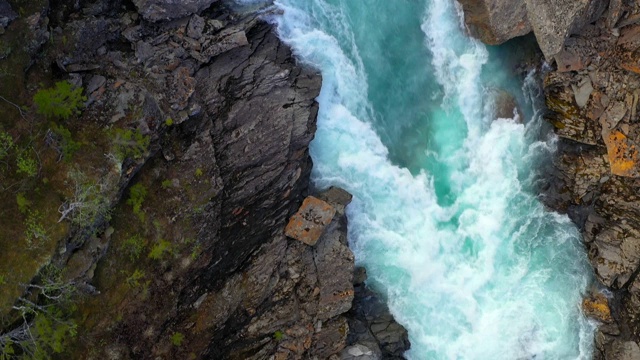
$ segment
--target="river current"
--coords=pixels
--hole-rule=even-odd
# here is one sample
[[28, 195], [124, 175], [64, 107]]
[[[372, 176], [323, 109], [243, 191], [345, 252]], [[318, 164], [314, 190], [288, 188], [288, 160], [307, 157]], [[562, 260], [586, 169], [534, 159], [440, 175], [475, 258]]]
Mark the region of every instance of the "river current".
[[[358, 264], [368, 269], [368, 283], [385, 297], [396, 319], [407, 328], [412, 346], [406, 357], [413, 359], [590, 359], [595, 325], [580, 313], [581, 298], [593, 278], [577, 230], [567, 217], [545, 210], [535, 193], [538, 166], [554, 152], [554, 138], [541, 130], [543, 123], [536, 111], [535, 72], [523, 78], [503, 59], [520, 48], [489, 48], [465, 35], [462, 13], [453, 0], [276, 0], [278, 11], [269, 17], [277, 26], [280, 37], [293, 48], [299, 60], [320, 70], [323, 76], [317, 132], [310, 151], [314, 162], [313, 181], [318, 187], [341, 186], [355, 196], [348, 209], [350, 242]], [[495, 89], [511, 92], [521, 106], [511, 117], [495, 119]], [[255, 0], [237, 0], [245, 4], [260, 2]]]

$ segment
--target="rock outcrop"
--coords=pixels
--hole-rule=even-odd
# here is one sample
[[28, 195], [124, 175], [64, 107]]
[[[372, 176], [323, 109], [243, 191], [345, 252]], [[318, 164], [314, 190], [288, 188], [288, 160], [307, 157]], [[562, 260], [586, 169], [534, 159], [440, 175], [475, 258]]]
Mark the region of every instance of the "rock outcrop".
[[218, 0], [133, 0], [133, 2], [138, 9], [138, 11], [146, 20], [153, 21], [170, 20], [182, 18], [199, 13], [210, 6]]
[[[19, 182], [20, 197], [2, 190], [0, 197], [12, 204], [0, 220], [4, 228], [0, 242], [12, 236], [10, 250], [0, 253], [0, 352], [40, 351], [60, 353], [59, 357], [74, 359], [174, 358], [179, 359], [337, 359], [349, 342], [349, 312], [354, 300], [354, 257], [347, 244], [346, 208], [352, 195], [335, 187], [308, 197], [311, 165], [308, 146], [315, 132], [321, 77], [314, 69], [298, 65], [289, 48], [278, 39], [271, 26], [251, 14], [237, 15], [216, 0], [194, 1], [133, 0], [138, 11], [117, 1], [41, 3], [20, 11], [34, 14], [13, 20], [0, 40], [13, 41], [16, 49], [0, 59], [1, 70], [48, 82], [63, 81], [83, 89], [87, 99], [82, 111], [66, 120], [40, 118], [15, 103], [29, 103], [36, 90], [26, 79], [9, 88], [0, 83], [1, 107], [7, 115], [0, 119], [0, 136], [15, 136], [17, 149], [24, 141], [38, 156], [41, 168], [34, 178]], [[386, 311], [381, 319], [367, 315], [382, 350], [399, 333], [404, 334], [402, 345], [385, 350], [397, 357], [408, 347], [405, 334]], [[39, 321], [52, 321], [56, 339], [64, 335], [60, 344], [27, 337], [27, 329]], [[53, 283], [68, 292], [53, 299], [40, 294], [40, 289]], [[23, 236], [41, 223], [49, 232], [36, 243]], [[16, 179], [21, 173], [0, 171], [0, 185]], [[21, 152], [1, 159], [10, 171]], [[40, 300], [57, 309], [49, 314], [37, 305]], [[48, 13], [54, 15], [51, 39], [47, 35]], [[25, 304], [34, 304], [30, 313], [15, 311]], [[368, 300], [360, 297], [356, 306], [366, 306]], [[6, 13], [0, 0], [0, 16]], [[31, 66], [28, 76], [21, 71]], [[92, 212], [79, 214], [90, 206]], [[294, 223], [285, 234], [285, 225]], [[4, 271], [20, 267], [20, 272]]]
[[558, 152], [542, 199], [552, 208], [567, 213], [579, 227], [599, 284], [582, 304], [584, 313], [602, 322], [595, 338], [595, 359], [640, 359], [640, 324], [640, 223], [640, 161], [638, 151], [640, 144], [640, 115], [638, 111], [638, 98], [640, 94], [640, 67], [637, 59], [640, 52], [640, 5], [636, 2], [615, 0], [607, 1], [541, 1], [527, 0], [527, 17], [546, 58], [555, 58], [555, 69], [544, 75], [544, 89], [548, 111], [545, 117], [554, 127], [559, 138]]
[[552, 59], [561, 52], [566, 39], [571, 35], [578, 33], [585, 26], [597, 20], [606, 8], [608, 1], [594, 0], [519, 0], [515, 1], [497, 0], [484, 0], [480, 1], [468, 0], [461, 1], [465, 15], [465, 21], [472, 36], [476, 37], [485, 43], [495, 45], [500, 44], [510, 39], [533, 32], [543, 53], [547, 59]]

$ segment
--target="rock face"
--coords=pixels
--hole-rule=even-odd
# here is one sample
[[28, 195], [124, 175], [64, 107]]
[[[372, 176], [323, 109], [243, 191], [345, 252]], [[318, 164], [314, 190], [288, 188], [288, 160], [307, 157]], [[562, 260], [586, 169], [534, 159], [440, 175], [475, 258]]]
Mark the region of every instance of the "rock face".
[[[83, 88], [88, 100], [81, 114], [65, 121], [69, 138], [82, 139], [82, 153], [73, 159], [73, 171], [84, 171], [89, 189], [97, 189], [101, 206], [110, 216], [97, 217], [81, 225], [64, 227], [50, 239], [53, 245], [34, 269], [48, 263], [60, 273], [57, 278], [84, 295], [59, 305], [65, 321], [75, 321], [81, 340], [69, 333], [64, 349], [42, 349], [43, 353], [63, 351], [58, 357], [73, 359], [338, 359], [349, 338], [349, 315], [354, 299], [354, 257], [347, 245], [347, 220], [345, 210], [352, 195], [335, 187], [308, 197], [311, 162], [308, 147], [314, 135], [321, 79], [315, 70], [298, 65], [289, 48], [280, 42], [270, 25], [250, 14], [238, 15], [216, 1], [135, 1], [138, 13], [118, 1], [99, 0], [92, 2], [57, 2], [21, 21], [21, 38], [38, 40], [26, 46], [15, 66], [22, 71], [25, 59], [32, 59], [43, 78], [52, 74]], [[33, 144], [43, 159], [51, 188], [58, 187], [46, 200], [55, 216], [69, 202], [55, 203], [69, 197], [70, 170], [60, 160], [63, 137], [47, 128], [47, 121], [35, 122], [45, 127]], [[3, 292], [0, 310], [0, 344], [31, 344], [22, 330], [35, 322], [11, 311], [11, 304], [29, 281], [41, 281], [36, 269], [19, 273], [23, 278], [6, 278], [13, 291]], [[391, 345], [402, 332], [387, 311], [366, 311], [376, 347], [397, 357], [409, 345], [405, 340], [400, 348]], [[1, 129], [19, 133], [24, 114], [17, 110], [14, 120], [3, 116]], [[44, 13], [58, 14], [52, 40], [47, 41]], [[48, 46], [41, 59], [32, 55], [43, 45]], [[359, 307], [367, 306], [369, 295], [356, 301]], [[294, 213], [293, 225], [285, 233], [285, 226]], [[2, 252], [2, 267], [11, 258]], [[376, 299], [375, 309], [384, 307]]]
[[500, 44], [512, 38], [530, 33], [532, 29], [527, 16], [527, 10], [525, 2], [521, 0], [515, 1], [493, 0], [478, 1], [476, 0], [461, 0], [460, 3], [463, 7], [465, 21], [472, 36], [477, 38], [488, 44], [495, 45]]
[[540, 47], [547, 59], [551, 59], [561, 52], [566, 38], [578, 32], [586, 25], [596, 20], [607, 7], [607, 1], [595, 0], [522, 0], [511, 1], [505, 0], [462, 0], [466, 23], [472, 36], [476, 37], [488, 44], [496, 45], [518, 36], [524, 35], [533, 31]]
[[550, 111], [546, 116], [560, 139], [552, 177], [544, 194], [544, 200], [550, 207], [569, 214], [582, 231], [585, 246], [601, 287], [606, 287], [605, 295], [592, 295], [583, 302], [584, 313], [603, 322], [596, 336], [596, 359], [640, 358], [637, 344], [640, 339], [640, 290], [637, 277], [640, 266], [640, 177], [640, 164], [638, 154], [640, 135], [638, 107], [638, 97], [640, 93], [640, 78], [634, 67], [635, 54], [640, 47], [640, 35], [637, 30], [640, 8], [636, 2], [611, 1], [606, 12], [591, 25], [579, 27], [592, 14], [601, 14], [599, 6], [585, 2], [573, 2], [565, 9], [555, 9], [559, 13], [569, 14], [564, 24], [573, 22], [571, 33], [577, 32], [578, 36], [571, 37], [562, 42], [540, 43], [560, 51], [555, 55], [557, 69], [545, 74], [544, 85], [547, 106]]
[[347, 339], [348, 346], [341, 352], [340, 358], [344, 360], [358, 359], [363, 360], [396, 359], [403, 359], [402, 354], [410, 348], [407, 331], [402, 325], [398, 324], [390, 313], [388, 308], [379, 295], [367, 288], [364, 282], [366, 278], [366, 273], [362, 267], [355, 272], [360, 275], [354, 278], [355, 296], [352, 309], [348, 312], [350, 333]]
[[139, 12], [144, 18], [150, 21], [156, 21], [176, 19], [186, 17], [201, 12], [218, 0], [133, 0], [133, 1]]
[[8, 26], [11, 21], [15, 20], [19, 15], [12, 9], [10, 4], [5, 0], [0, 0], [0, 28], [2, 32]]

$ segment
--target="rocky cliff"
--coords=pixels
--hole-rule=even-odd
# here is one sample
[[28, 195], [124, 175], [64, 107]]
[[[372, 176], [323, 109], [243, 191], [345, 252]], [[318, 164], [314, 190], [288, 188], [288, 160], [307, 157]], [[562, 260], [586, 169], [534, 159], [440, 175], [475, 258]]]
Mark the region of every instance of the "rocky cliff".
[[[526, 1], [526, 16], [542, 50], [553, 65], [553, 70], [544, 75], [544, 87], [548, 111], [546, 115], [560, 138], [552, 173], [542, 199], [552, 208], [569, 214], [582, 231], [585, 244], [598, 281], [590, 295], [585, 298], [583, 308], [586, 314], [599, 320], [601, 325], [595, 337], [596, 359], [640, 359], [640, 280], [637, 276], [640, 269], [640, 181], [640, 167], [638, 149], [640, 138], [638, 99], [640, 92], [640, 67], [637, 60], [640, 47], [640, 5], [634, 1], [613, 0], [609, 1]], [[483, 16], [467, 16], [471, 30], [483, 25], [490, 34], [501, 34], [500, 40], [520, 35], [523, 31], [506, 32], [492, 25], [511, 12], [485, 12]], [[482, 1], [486, 8], [493, 9], [490, 1]]]
[[[344, 210], [351, 196], [338, 188], [315, 194], [319, 203], [333, 211], [323, 220], [312, 245], [285, 235], [285, 226], [309, 192], [310, 156], [307, 148], [314, 135], [321, 78], [315, 70], [297, 64], [289, 48], [280, 42], [270, 25], [250, 14], [238, 15], [216, 0], [46, 1], [0, 1], [0, 70], [4, 78], [0, 90], [0, 107], [5, 115], [0, 121], [0, 195], [3, 201], [0, 264], [0, 353], [7, 357], [36, 356], [87, 359], [207, 358], [214, 359], [397, 358], [408, 348], [406, 331], [396, 323], [378, 299], [374, 310], [348, 314], [353, 302], [367, 305], [372, 293], [353, 289], [354, 258], [345, 241], [347, 221]], [[298, 216], [315, 222], [308, 212]], [[370, 334], [360, 342], [355, 334]], [[358, 318], [358, 329], [349, 326]]]

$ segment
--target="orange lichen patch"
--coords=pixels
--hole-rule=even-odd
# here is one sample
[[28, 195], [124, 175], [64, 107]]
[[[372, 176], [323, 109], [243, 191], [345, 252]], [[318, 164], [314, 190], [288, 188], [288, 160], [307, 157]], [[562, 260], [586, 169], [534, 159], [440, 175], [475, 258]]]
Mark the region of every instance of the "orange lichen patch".
[[315, 245], [322, 234], [325, 228], [331, 221], [336, 211], [334, 207], [323, 201], [314, 197], [310, 196], [304, 200], [302, 205], [296, 214], [292, 216], [285, 230], [285, 235], [289, 237], [300, 241], [311, 246]]
[[636, 145], [623, 134], [619, 131], [612, 131], [605, 139], [612, 174], [621, 176], [634, 177], [639, 176], [638, 167], [638, 161], [639, 157]]
[[612, 320], [611, 312], [609, 307], [608, 300], [605, 295], [599, 293], [594, 293], [591, 297], [583, 299], [582, 307], [584, 314], [587, 316], [594, 318], [603, 322], [611, 322]]
[[624, 61], [624, 60], [620, 63], [620, 67], [628, 71], [640, 74], [640, 64], [636, 61], [630, 60]]

